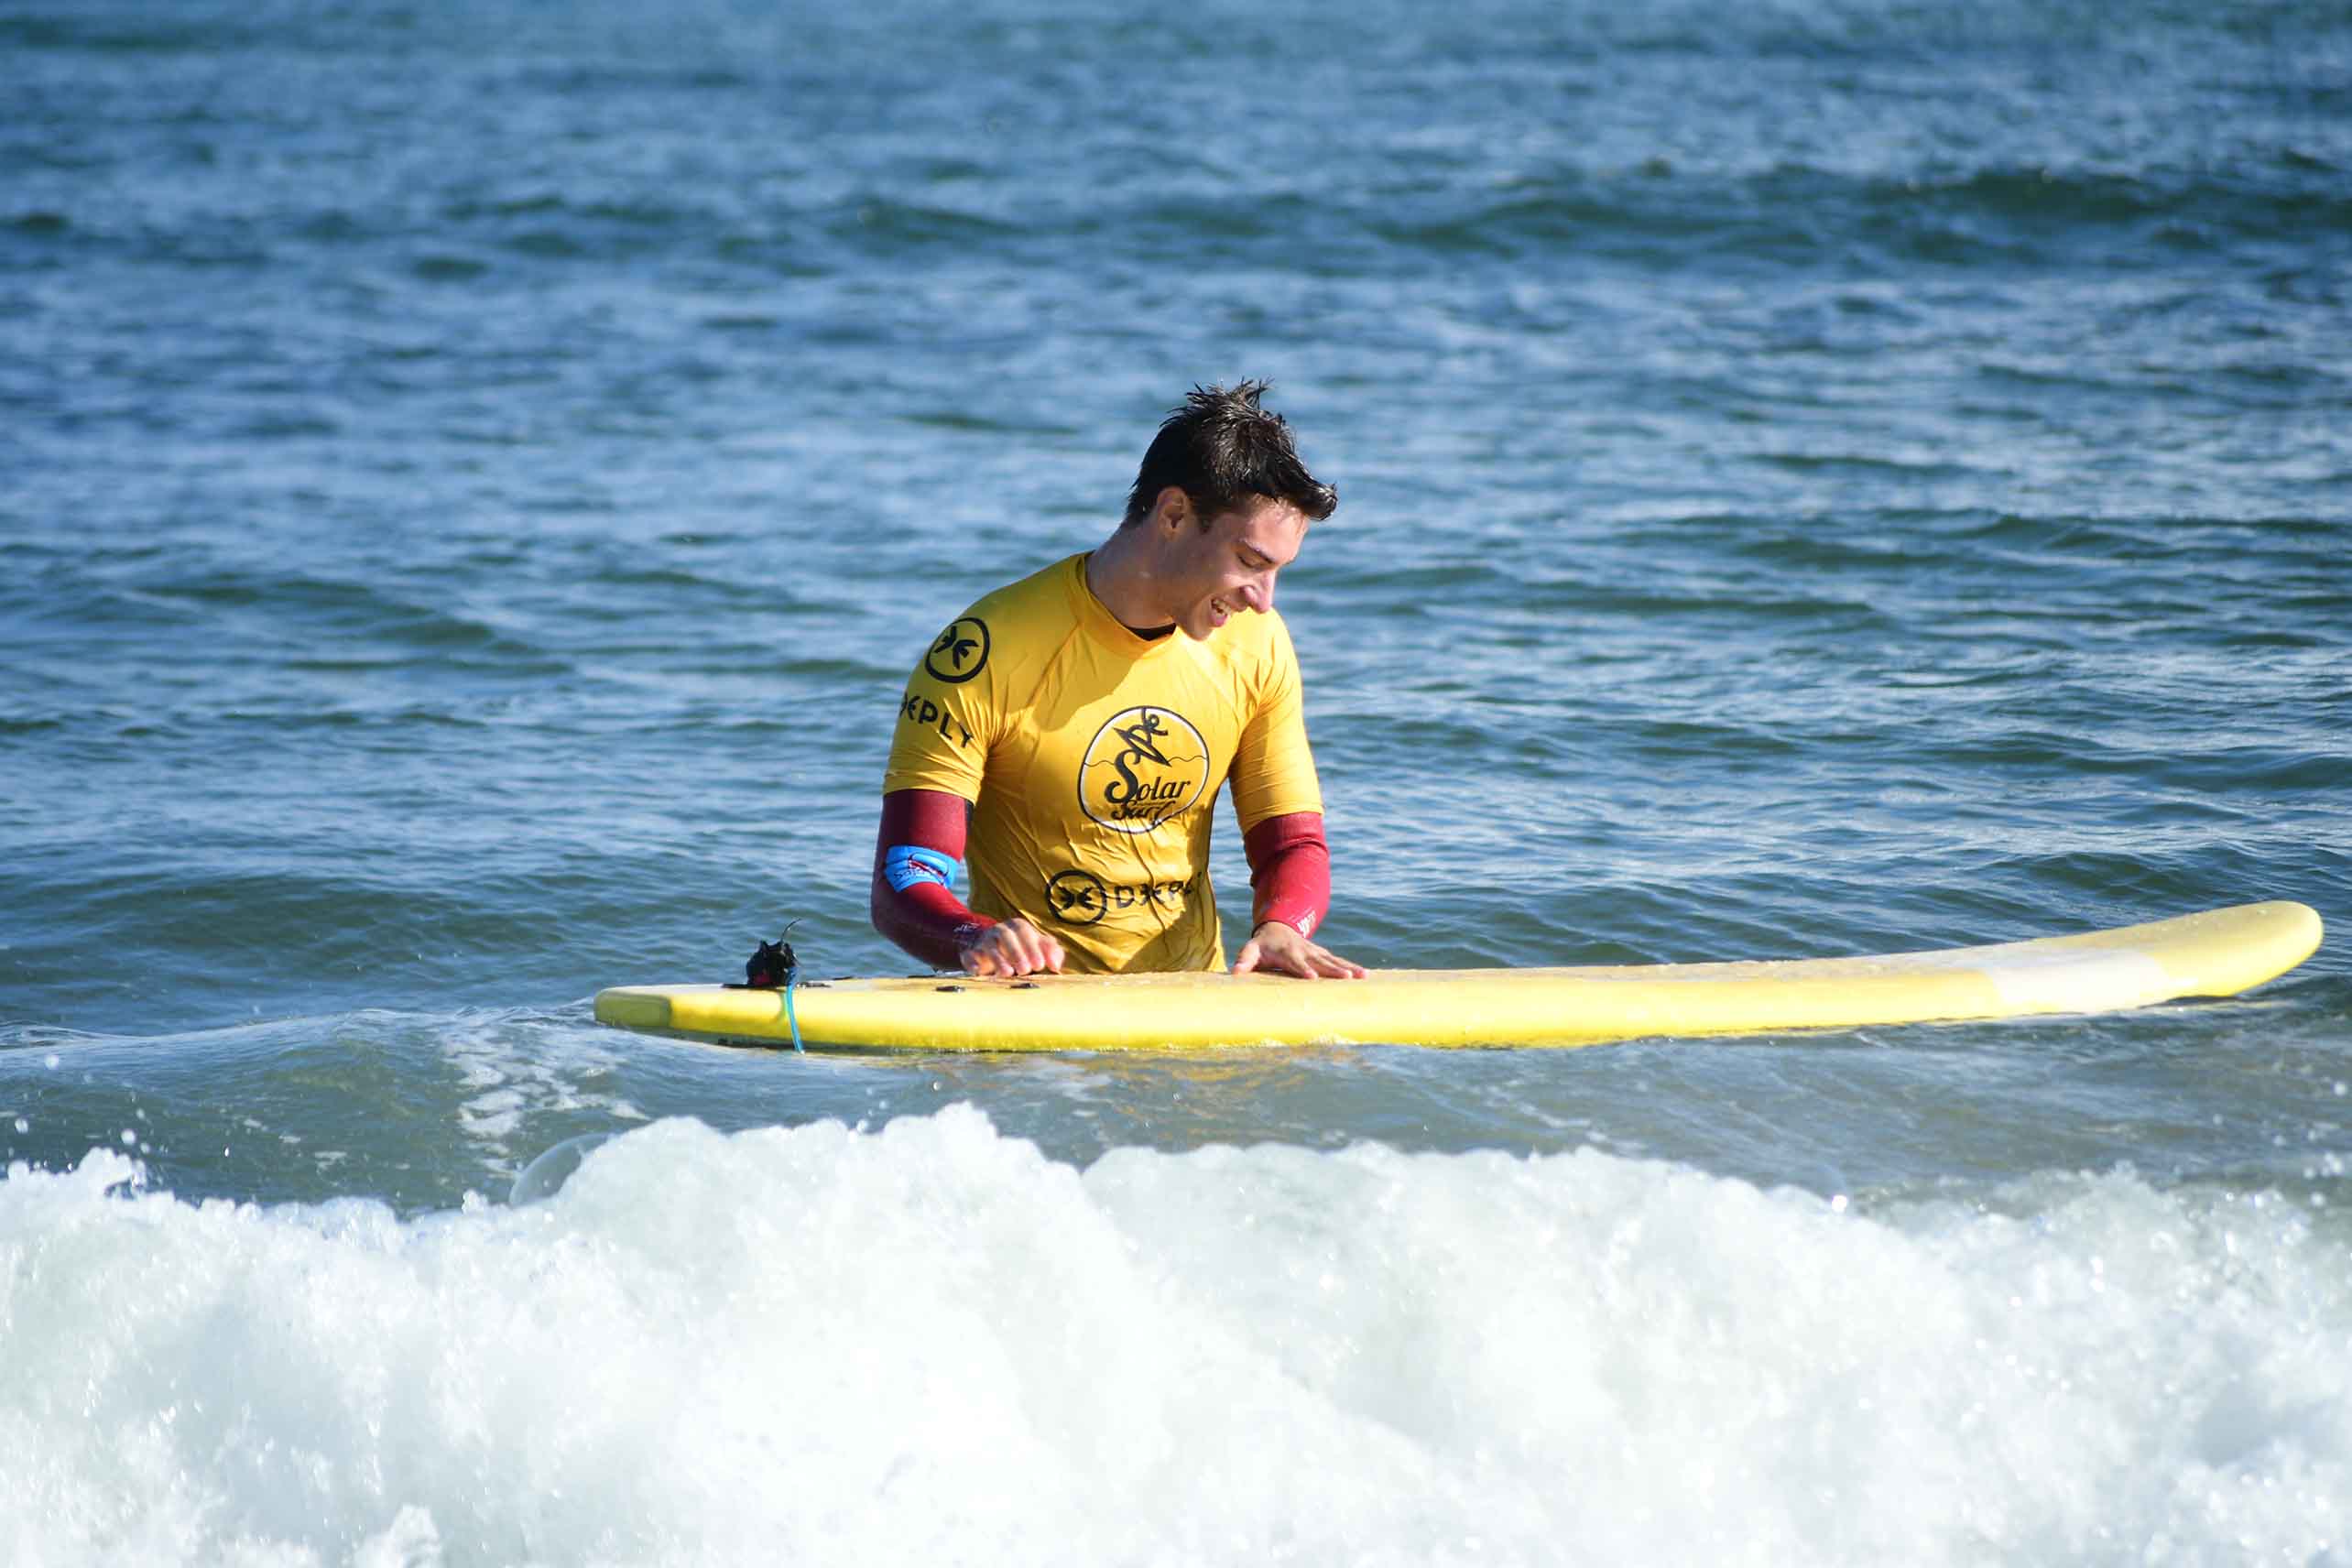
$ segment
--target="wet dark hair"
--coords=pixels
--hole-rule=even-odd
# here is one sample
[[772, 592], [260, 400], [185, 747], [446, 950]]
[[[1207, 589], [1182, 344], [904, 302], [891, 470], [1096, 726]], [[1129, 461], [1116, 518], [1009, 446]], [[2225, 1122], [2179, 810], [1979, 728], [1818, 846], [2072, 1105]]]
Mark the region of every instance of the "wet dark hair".
[[1122, 528], [1146, 518], [1160, 492], [1170, 485], [1180, 487], [1192, 502], [1201, 528], [1254, 496], [1288, 502], [1313, 521], [1326, 518], [1337, 506], [1336, 490], [1312, 477], [1297, 455], [1286, 419], [1258, 406], [1269, 382], [1246, 379], [1231, 388], [1194, 387], [1182, 407], [1171, 410], [1147, 452], [1130, 492]]

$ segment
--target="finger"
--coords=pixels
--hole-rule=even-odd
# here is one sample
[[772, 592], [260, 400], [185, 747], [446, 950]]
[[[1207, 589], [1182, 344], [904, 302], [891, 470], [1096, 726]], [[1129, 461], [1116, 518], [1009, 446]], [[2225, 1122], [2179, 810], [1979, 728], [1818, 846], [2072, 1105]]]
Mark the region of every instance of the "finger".
[[1316, 978], [1312, 962], [1313, 948], [1309, 944], [1291, 940], [1263, 943], [1258, 966], [1266, 972], [1303, 979]]
[[1252, 973], [1258, 968], [1262, 953], [1262, 947], [1258, 940], [1254, 938], [1247, 942], [1237, 955], [1230, 972], [1238, 975]]
[[1349, 977], [1355, 967], [1349, 962], [1324, 949], [1317, 947], [1312, 950], [1310, 956], [1318, 972], [1323, 975], [1334, 977]]
[[1017, 919], [1004, 925], [1009, 975], [1023, 975], [1043, 970], [1059, 970], [1064, 957], [1060, 942], [1025, 920]]
[[1320, 977], [1316, 960], [1319, 951], [1311, 944], [1301, 943], [1285, 954], [1283, 966], [1286, 973], [1295, 977], [1311, 981]]
[[1023, 961], [1023, 922], [1016, 920], [989, 927], [964, 954], [966, 972], [981, 977], [1017, 976], [1034, 965], [1026, 965]]
[[1322, 948], [1318, 947], [1313, 950], [1313, 957], [1321, 973], [1331, 977], [1343, 978], [1364, 978], [1369, 973], [1365, 967]]
[[1301, 943], [1293, 956], [1295, 966], [1292, 972], [1305, 978], [1335, 977], [1349, 977], [1352, 967], [1347, 962], [1316, 944]]

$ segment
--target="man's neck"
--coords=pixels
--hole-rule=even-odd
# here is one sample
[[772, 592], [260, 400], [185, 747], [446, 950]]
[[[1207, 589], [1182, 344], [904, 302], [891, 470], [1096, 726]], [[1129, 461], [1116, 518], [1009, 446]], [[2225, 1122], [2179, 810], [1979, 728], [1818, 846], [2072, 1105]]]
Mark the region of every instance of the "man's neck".
[[1084, 572], [1087, 589], [1122, 624], [1143, 637], [1162, 637], [1174, 628], [1174, 617], [1155, 604], [1154, 574], [1149, 540], [1143, 527], [1117, 529], [1086, 559]]

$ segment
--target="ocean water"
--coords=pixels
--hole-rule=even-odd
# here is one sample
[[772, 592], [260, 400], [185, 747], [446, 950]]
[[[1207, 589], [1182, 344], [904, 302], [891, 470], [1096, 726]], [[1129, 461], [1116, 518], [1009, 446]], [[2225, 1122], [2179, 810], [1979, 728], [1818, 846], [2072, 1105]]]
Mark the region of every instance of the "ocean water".
[[[521, 0], [0, 0], [0, 1560], [14, 1563], [2346, 1563], [2352, 1552], [2352, 12], [2340, 4], [1552, 4], [858, 6]], [[2307, 965], [2243, 998], [2108, 1016], [1516, 1052], [1359, 1048], [1166, 1058], [803, 1058], [630, 1036], [590, 1020], [601, 985], [727, 977], [783, 923], [819, 973], [900, 972], [864, 913], [877, 788], [899, 684], [931, 632], [980, 592], [1102, 537], [1157, 417], [1193, 383], [1263, 375], [1343, 506], [1283, 579], [1335, 845], [1332, 946], [1381, 966], [1602, 963], [1844, 954], [2049, 935], [2270, 897], [2313, 904], [2332, 933]], [[1215, 867], [1230, 926], [1247, 918], [1247, 871], [1228, 821]]]

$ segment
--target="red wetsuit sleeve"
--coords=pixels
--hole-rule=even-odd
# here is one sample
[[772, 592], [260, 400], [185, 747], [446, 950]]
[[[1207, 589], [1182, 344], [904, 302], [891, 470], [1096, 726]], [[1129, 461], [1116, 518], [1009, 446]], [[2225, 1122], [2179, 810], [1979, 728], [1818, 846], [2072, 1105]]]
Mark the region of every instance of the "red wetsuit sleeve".
[[1245, 850], [1252, 870], [1254, 896], [1253, 929], [1272, 919], [1290, 925], [1311, 938], [1328, 911], [1331, 897], [1330, 861], [1322, 812], [1304, 811], [1275, 816], [1259, 822], [1245, 833]]
[[960, 863], [964, 852], [968, 805], [961, 797], [942, 791], [909, 789], [885, 794], [871, 881], [870, 915], [877, 931], [913, 955], [938, 969], [960, 968], [962, 942], [975, 931], [997, 923], [970, 909], [948, 887], [931, 881], [916, 881], [903, 890], [893, 887], [885, 874], [885, 859], [891, 847], [909, 845], [932, 850]]

